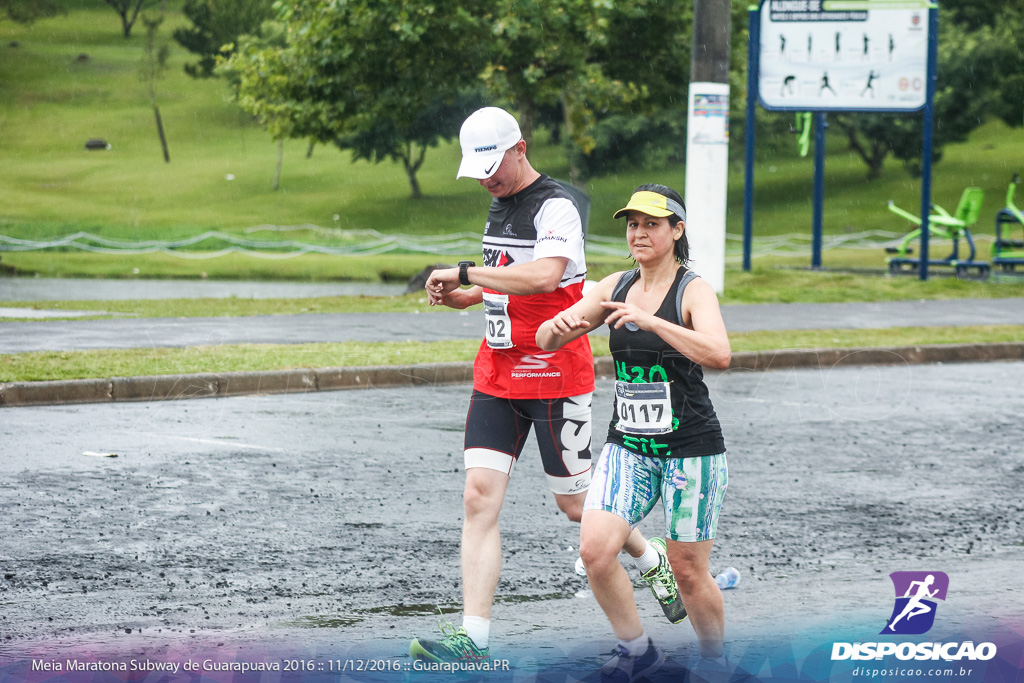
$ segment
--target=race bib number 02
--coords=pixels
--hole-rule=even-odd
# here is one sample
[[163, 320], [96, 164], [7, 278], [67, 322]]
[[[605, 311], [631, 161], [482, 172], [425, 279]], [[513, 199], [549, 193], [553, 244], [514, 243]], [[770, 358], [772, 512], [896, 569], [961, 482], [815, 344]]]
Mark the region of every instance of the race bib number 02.
[[616, 412], [618, 420], [615, 428], [622, 433], [649, 435], [670, 433], [672, 426], [672, 416], [668, 383], [631, 383], [616, 381]]
[[497, 349], [507, 349], [513, 347], [511, 331], [511, 320], [508, 314], [508, 307], [509, 299], [508, 295], [487, 293], [486, 291], [483, 295], [483, 300], [486, 323], [486, 341], [489, 347]]

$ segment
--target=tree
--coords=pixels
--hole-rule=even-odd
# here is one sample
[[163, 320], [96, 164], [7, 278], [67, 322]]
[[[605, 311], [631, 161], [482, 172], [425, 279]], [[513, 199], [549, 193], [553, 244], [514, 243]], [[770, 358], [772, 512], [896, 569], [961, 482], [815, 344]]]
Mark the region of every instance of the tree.
[[[1010, 25], [984, 26], [974, 31], [965, 31], [962, 27], [948, 20], [940, 27], [937, 84], [934, 102], [935, 119], [932, 161], [941, 161], [944, 145], [966, 140], [971, 132], [986, 121], [989, 114], [995, 113], [1012, 125], [1020, 125], [1024, 107], [1024, 78], [1020, 70], [1020, 57], [1024, 41]], [[923, 117], [919, 115], [903, 116], [880, 114], [840, 114], [832, 118], [846, 136], [850, 147], [868, 166], [868, 180], [880, 178], [885, 159], [890, 155], [900, 160], [912, 177], [920, 176], [923, 130]]]
[[[519, 115], [525, 137], [529, 138], [541, 113], [559, 107], [567, 139], [571, 181], [577, 182], [621, 160], [642, 157], [648, 142], [667, 132], [665, 126], [685, 121], [686, 69], [689, 62], [688, 34], [693, 11], [681, 0], [623, 0], [614, 3], [583, 0], [555, 0], [545, 3], [523, 3], [517, 0], [500, 0], [494, 3], [488, 21], [492, 27], [491, 56], [483, 77], [492, 91], [510, 100]], [[674, 108], [674, 115], [665, 111]]]
[[[577, 0], [555, 0], [545, 3], [526, 3], [515, 0], [499, 0], [490, 6], [482, 21], [489, 27], [489, 48], [488, 61], [483, 77], [490, 90], [500, 97], [509, 99], [517, 113], [524, 137], [529, 145], [541, 107], [564, 106], [566, 90], [572, 88], [586, 60], [597, 20], [596, 12], [591, 3]], [[570, 97], [570, 106], [576, 102]]]
[[140, 69], [140, 79], [146, 84], [149, 96], [150, 104], [154, 112], [157, 129], [162, 148], [164, 158], [166, 163], [170, 162], [169, 152], [156, 95], [156, 82], [163, 77], [169, 52], [166, 42], [160, 42], [157, 38], [158, 30], [164, 20], [164, 15], [153, 18], [143, 17], [143, 22], [146, 28], [146, 39], [144, 47], [144, 54]]
[[685, 158], [685, 137], [693, 13], [693, 3], [676, 0], [630, 0], [603, 7], [600, 24], [602, 34], [593, 47], [591, 61], [600, 65], [602, 73], [612, 87], [604, 90], [594, 88], [595, 82], [585, 89], [590, 114], [586, 127], [587, 146], [577, 146], [572, 152], [584, 176], [592, 176], [610, 172], [623, 166], [641, 166]]
[[126, 39], [130, 38], [132, 29], [141, 11], [147, 7], [155, 4], [157, 0], [103, 0], [109, 5], [115, 9], [121, 19], [123, 35]]
[[1015, 3], [1008, 3], [1003, 0], [943, 0], [940, 7], [942, 21], [955, 25], [962, 31], [968, 32], [975, 31], [983, 27], [993, 27], [1015, 21], [1019, 22], [1021, 12], [1019, 7], [1014, 7]]
[[422, 198], [422, 192], [416, 175], [424, 162], [427, 148], [436, 146], [441, 138], [450, 139], [456, 135], [462, 123], [469, 114], [485, 104], [481, 91], [470, 89], [457, 94], [454, 98], [435, 98], [417, 112], [406, 127], [399, 129], [392, 118], [382, 118], [367, 122], [367, 126], [337, 139], [334, 143], [342, 149], [352, 150], [354, 159], [365, 159], [378, 163], [386, 159], [401, 161], [409, 182], [413, 198]]
[[1005, 121], [1009, 126], [1024, 126], [1024, 69], [1020, 68], [1024, 60], [1024, 7], [1018, 6], [1015, 14], [1011, 15], [1007, 10], [1004, 15], [1004, 20], [981, 31], [980, 40], [988, 49], [985, 62], [979, 65], [979, 70], [989, 70], [997, 92], [992, 99], [992, 113]]
[[[484, 0], [436, 4], [428, 0], [411, 0], [401, 3], [379, 3], [372, 0], [298, 0], [282, 7], [279, 18], [284, 45], [281, 49], [267, 48], [257, 40], [241, 39], [238, 51], [225, 62], [224, 70], [235, 80], [238, 104], [258, 118], [275, 139], [307, 138], [352, 150], [355, 158], [401, 161], [406, 172], [414, 199], [422, 195], [416, 176], [428, 148], [457, 135], [458, 127], [450, 122], [465, 115], [465, 92], [472, 89], [482, 62], [480, 21]], [[424, 118], [424, 112], [448, 110], [449, 114], [436, 119]]]
[[0, 20], [5, 18], [14, 22], [27, 24], [41, 18], [51, 17], [62, 11], [60, 4], [55, 0], [0, 0]]
[[185, 64], [184, 69], [187, 74], [195, 78], [205, 78], [213, 76], [217, 56], [229, 57], [233, 51], [233, 45], [243, 33], [259, 37], [261, 24], [273, 16], [272, 5], [273, 0], [186, 0], [182, 12], [191, 22], [192, 26], [177, 28], [173, 33], [174, 39], [189, 51], [200, 56], [199, 62]]

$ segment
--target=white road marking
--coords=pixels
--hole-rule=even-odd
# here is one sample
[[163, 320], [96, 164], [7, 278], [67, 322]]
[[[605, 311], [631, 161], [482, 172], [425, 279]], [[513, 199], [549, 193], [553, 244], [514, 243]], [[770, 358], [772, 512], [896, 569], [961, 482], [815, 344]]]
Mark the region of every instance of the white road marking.
[[228, 441], [171, 435], [150, 433], [146, 435], [162, 438], [174, 439], [199, 443], [216, 445], [234, 448], [239, 448], [275, 452], [285, 452], [286, 449], [239, 443]]

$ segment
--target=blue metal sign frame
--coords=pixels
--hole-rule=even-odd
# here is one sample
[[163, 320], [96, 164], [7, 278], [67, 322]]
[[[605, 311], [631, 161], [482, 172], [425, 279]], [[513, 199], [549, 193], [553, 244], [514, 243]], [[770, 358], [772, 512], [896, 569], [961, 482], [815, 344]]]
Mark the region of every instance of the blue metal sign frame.
[[[812, 234], [812, 269], [821, 268], [822, 222], [824, 195], [824, 131], [827, 126], [826, 115], [827, 111], [891, 113], [923, 112], [922, 170], [920, 260], [920, 280], [927, 280], [929, 255], [928, 224], [931, 202], [933, 137], [938, 25], [938, 8], [933, 2], [928, 5], [928, 39], [924, 105], [910, 109], [871, 108], [813, 109], [815, 144], [813, 215]], [[765, 105], [759, 91], [761, 31], [761, 12], [767, 0], [761, 0], [761, 4], [748, 10], [749, 23], [747, 100], [745, 134], [744, 220], [743, 235], [743, 271], [751, 271], [751, 252], [752, 244], [755, 125], [756, 106], [758, 102], [769, 111], [808, 111], [808, 107], [770, 107]], [[867, 0], [844, 3], [853, 6], [868, 6], [876, 3], [881, 10], [896, 3], [885, 0]]]

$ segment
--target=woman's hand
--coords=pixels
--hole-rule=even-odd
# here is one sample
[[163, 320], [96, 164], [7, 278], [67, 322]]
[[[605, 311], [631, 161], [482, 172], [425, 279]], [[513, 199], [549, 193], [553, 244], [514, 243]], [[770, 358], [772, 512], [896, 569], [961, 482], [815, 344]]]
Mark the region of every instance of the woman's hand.
[[651, 331], [658, 320], [655, 316], [645, 311], [633, 304], [613, 301], [602, 301], [601, 305], [610, 311], [605, 321], [609, 326], [619, 330], [626, 322], [631, 322], [641, 329]]
[[556, 315], [549, 321], [551, 325], [551, 331], [555, 336], [560, 337], [574, 330], [585, 329], [590, 328], [590, 323], [581, 317], [573, 313], [569, 310], [564, 310]]

